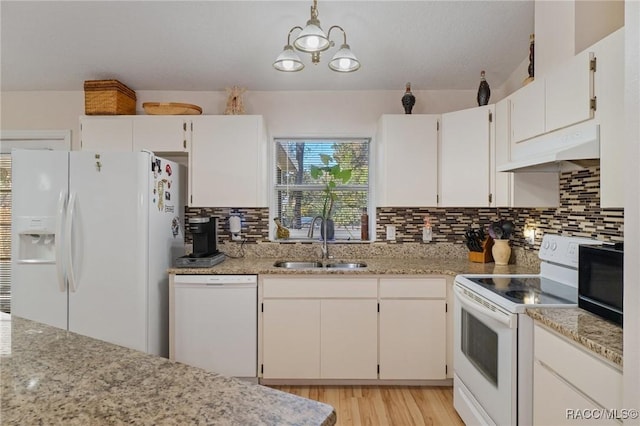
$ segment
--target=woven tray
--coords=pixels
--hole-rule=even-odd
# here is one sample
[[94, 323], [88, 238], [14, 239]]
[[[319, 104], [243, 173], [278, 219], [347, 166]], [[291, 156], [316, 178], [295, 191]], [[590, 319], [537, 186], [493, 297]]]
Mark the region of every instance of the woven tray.
[[196, 105], [183, 103], [168, 103], [146, 102], [142, 104], [145, 114], [154, 115], [198, 115], [202, 113], [202, 108]]

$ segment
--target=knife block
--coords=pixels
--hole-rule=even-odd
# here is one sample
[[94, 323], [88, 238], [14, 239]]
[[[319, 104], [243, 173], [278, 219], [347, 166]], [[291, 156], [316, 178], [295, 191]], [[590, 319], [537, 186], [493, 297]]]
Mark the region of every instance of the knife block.
[[493, 240], [489, 235], [481, 244], [483, 251], [481, 252], [477, 252], [469, 251], [469, 261], [477, 263], [486, 263], [493, 262], [492, 249], [493, 244]]

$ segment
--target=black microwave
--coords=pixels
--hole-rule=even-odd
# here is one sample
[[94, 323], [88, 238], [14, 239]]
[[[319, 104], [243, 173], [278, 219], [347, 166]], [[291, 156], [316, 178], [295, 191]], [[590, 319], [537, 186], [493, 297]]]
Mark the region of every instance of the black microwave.
[[579, 284], [579, 294], [578, 303], [579, 307], [622, 326], [623, 318], [623, 249], [621, 245], [609, 245], [595, 246], [583, 245], [579, 246], [579, 274], [578, 278]]

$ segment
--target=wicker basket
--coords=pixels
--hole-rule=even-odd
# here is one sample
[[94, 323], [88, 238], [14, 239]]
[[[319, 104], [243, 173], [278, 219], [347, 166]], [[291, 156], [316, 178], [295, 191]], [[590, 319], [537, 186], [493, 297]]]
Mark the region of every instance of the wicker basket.
[[90, 80], [84, 82], [85, 102], [85, 114], [90, 115], [135, 115], [136, 111], [136, 96], [135, 92], [117, 80]]

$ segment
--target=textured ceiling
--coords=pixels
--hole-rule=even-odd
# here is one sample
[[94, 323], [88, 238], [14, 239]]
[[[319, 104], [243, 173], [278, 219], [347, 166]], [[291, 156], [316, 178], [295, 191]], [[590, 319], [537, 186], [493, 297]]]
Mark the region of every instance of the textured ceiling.
[[[477, 88], [480, 71], [484, 69], [492, 87], [499, 87], [528, 55], [529, 34], [533, 32], [533, 1], [358, 1], [320, 0], [318, 6], [320, 21], [325, 32], [331, 25], [341, 25], [347, 33], [348, 43], [363, 65], [358, 72], [340, 75], [328, 69], [327, 63], [337, 46], [324, 53], [318, 66], [311, 65], [309, 55], [300, 53], [307, 67], [299, 73], [282, 73], [272, 69], [272, 63], [285, 45], [288, 30], [295, 25], [305, 26], [312, 0], [267, 1], [47, 1], [41, 2], [4, 0], [0, 2], [1, 26], [1, 90], [82, 90], [84, 80], [117, 78], [135, 90], [222, 90], [232, 84], [254, 90], [396, 90], [408, 81], [418, 90], [460, 90]], [[342, 35], [337, 32], [331, 38], [340, 45]]]

